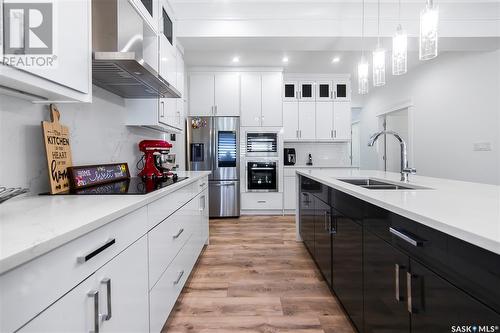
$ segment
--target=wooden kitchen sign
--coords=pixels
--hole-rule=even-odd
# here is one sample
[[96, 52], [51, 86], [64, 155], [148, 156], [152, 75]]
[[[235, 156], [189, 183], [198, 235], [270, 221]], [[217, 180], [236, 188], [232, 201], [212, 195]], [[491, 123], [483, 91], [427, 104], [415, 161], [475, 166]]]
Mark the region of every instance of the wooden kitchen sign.
[[70, 145], [69, 132], [68, 128], [64, 126], [59, 122], [60, 114], [57, 108], [54, 104], [50, 104], [49, 108], [52, 122], [42, 121], [43, 136], [47, 158], [49, 177], [50, 189], [50, 193], [54, 194], [67, 191], [69, 190], [69, 185], [68, 172], [67, 168], [72, 166], [72, 161]]

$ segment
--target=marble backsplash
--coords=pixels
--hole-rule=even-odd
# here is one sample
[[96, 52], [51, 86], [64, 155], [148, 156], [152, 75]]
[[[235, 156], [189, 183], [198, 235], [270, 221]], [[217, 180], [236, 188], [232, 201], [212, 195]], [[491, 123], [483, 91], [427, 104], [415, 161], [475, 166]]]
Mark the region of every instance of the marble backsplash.
[[[177, 153], [178, 161], [184, 158], [183, 136], [178, 135], [175, 142], [170, 141], [170, 135], [141, 128], [125, 126], [126, 116], [124, 99], [94, 86], [93, 97], [93, 104], [58, 104], [61, 115], [61, 123], [69, 127], [73, 162], [74, 165], [114, 163], [112, 162], [127, 162], [133, 175], [137, 174], [136, 164], [141, 155], [136, 144], [143, 139], [166, 139], [174, 144], [173, 151]], [[21, 186], [30, 188], [32, 194], [48, 191], [49, 187], [45, 153], [42, 138], [41, 121], [50, 119], [48, 106], [33, 104], [28, 101], [5, 95], [0, 95], [0, 185], [14, 187]]]

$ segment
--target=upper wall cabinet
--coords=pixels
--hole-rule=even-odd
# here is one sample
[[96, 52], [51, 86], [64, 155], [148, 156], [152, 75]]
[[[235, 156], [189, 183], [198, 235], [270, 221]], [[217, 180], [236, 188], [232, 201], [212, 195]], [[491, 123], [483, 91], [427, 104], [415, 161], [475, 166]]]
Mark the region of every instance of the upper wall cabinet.
[[[81, 0], [74, 1], [54, 1], [44, 4], [30, 4], [37, 7], [32, 10], [26, 10], [26, 4], [3, 2], [4, 17], [10, 17], [9, 22], [3, 22], [4, 26], [18, 27], [9, 31], [9, 39], [0, 34], [0, 44], [4, 44], [4, 49], [0, 51], [0, 77], [1, 85], [8, 90], [25, 93], [27, 98], [34, 100], [61, 101], [72, 101], [91, 102], [91, 1]], [[34, 13], [42, 14], [42, 23], [50, 34], [27, 34], [29, 18]], [[23, 16], [8, 15], [7, 11], [11, 13], [23, 13]]]
[[153, 31], [158, 32], [160, 31], [158, 22], [161, 22], [161, 8], [159, 4], [161, 0], [128, 0], [149, 26]]
[[282, 98], [281, 94], [282, 80], [282, 72], [270, 73], [245, 73], [241, 74], [241, 125], [246, 126], [267, 127], [265, 126], [280, 127], [283, 125], [282, 112]]
[[191, 73], [189, 76], [189, 114], [193, 116], [240, 116], [240, 77], [238, 73], [224, 73]]
[[285, 80], [283, 86], [283, 101], [287, 102], [294, 101], [315, 101], [319, 102], [324, 101], [351, 101], [351, 92], [350, 81], [348, 77], [336, 77], [334, 78], [303, 80], [301, 79]]
[[295, 101], [298, 99], [299, 93], [298, 86], [298, 82], [296, 81], [285, 81], [283, 87], [283, 100], [286, 102], [291, 101]]

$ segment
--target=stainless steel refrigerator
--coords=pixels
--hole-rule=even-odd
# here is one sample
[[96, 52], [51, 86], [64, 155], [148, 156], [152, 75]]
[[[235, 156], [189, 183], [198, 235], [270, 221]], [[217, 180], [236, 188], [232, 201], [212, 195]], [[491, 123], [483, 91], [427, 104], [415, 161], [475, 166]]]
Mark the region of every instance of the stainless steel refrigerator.
[[209, 177], [209, 213], [210, 217], [234, 217], [240, 215], [240, 137], [239, 139], [240, 122], [239, 117], [209, 117], [188, 117], [186, 126], [187, 126], [186, 137], [187, 143], [186, 147], [187, 151], [187, 166], [189, 171], [213, 171]]

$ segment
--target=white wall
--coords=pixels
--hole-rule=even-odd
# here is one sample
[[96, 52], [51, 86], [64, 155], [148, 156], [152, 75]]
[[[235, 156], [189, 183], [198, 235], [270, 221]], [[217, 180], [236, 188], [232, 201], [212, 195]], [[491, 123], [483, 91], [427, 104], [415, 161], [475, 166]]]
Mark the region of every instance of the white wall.
[[[94, 86], [93, 104], [58, 104], [61, 115], [61, 123], [69, 127], [73, 162], [74, 165], [111, 163], [116, 162], [127, 162], [133, 176], [137, 174], [136, 163], [141, 155], [136, 144], [143, 139], [165, 139], [170, 142], [170, 136], [159, 132], [133, 127], [125, 127], [125, 114], [124, 99]], [[42, 137], [41, 120], [49, 120], [48, 106], [36, 105], [24, 100], [0, 94], [0, 185], [15, 186], [28, 186], [34, 194], [49, 190], [45, 152]], [[183, 135], [177, 135], [177, 141], [173, 142], [178, 160], [184, 160], [183, 146]]]
[[[367, 146], [369, 136], [378, 129], [377, 115], [392, 105], [408, 100], [412, 100], [413, 106], [414, 159], [409, 164], [417, 168], [417, 173], [421, 175], [495, 184], [500, 184], [500, 59], [500, 50], [492, 52], [453, 52], [440, 54], [438, 58], [422, 64], [400, 77], [393, 77], [385, 87], [373, 89], [366, 97], [361, 117], [361, 168], [366, 169], [377, 169], [376, 150]], [[489, 142], [492, 146], [492, 151], [480, 152], [472, 150], [475, 142]]]

